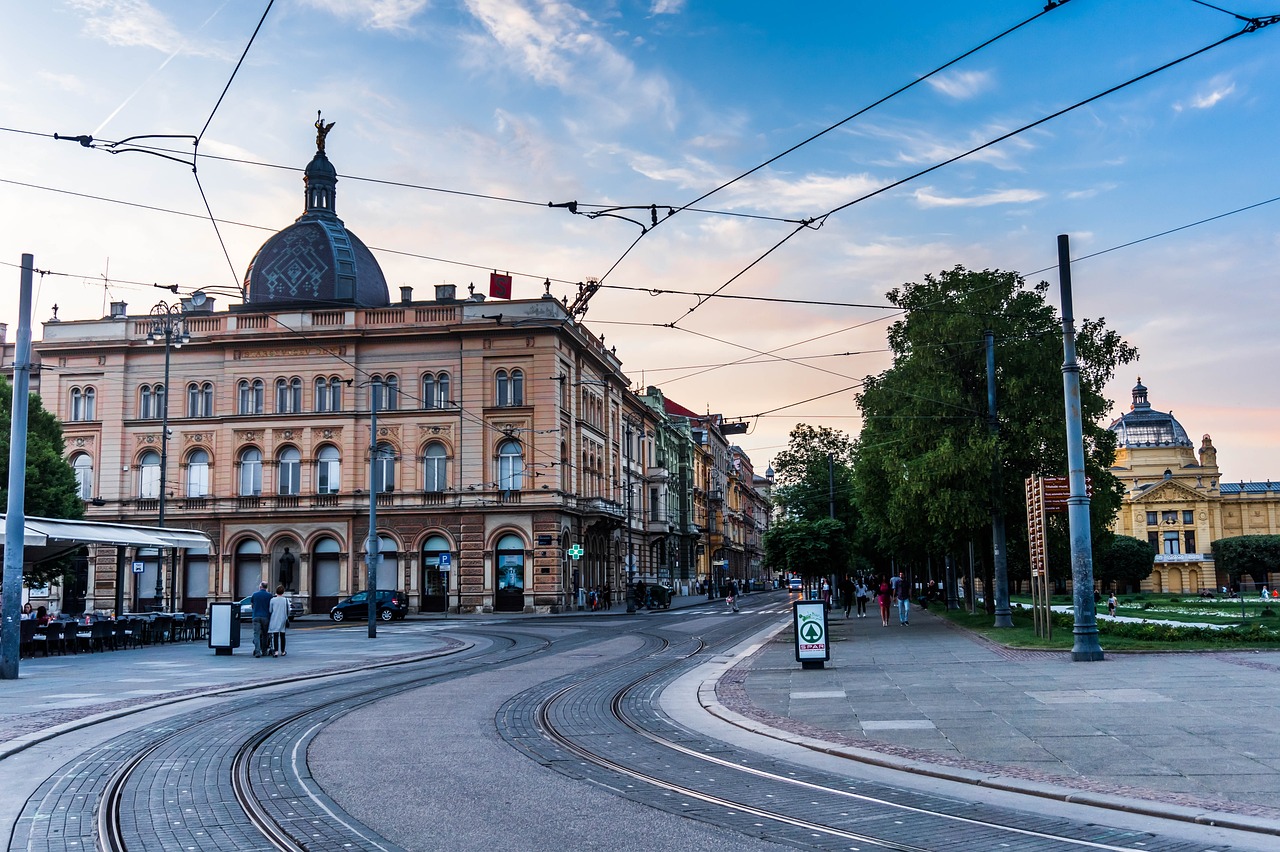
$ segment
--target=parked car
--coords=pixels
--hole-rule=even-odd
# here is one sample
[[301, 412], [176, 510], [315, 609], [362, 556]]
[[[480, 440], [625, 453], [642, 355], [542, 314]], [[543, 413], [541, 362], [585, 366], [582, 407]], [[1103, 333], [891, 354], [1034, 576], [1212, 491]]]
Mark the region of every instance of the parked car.
[[[299, 597], [295, 595], [286, 595], [286, 599], [289, 604], [289, 620], [292, 621], [293, 619], [303, 615], [303, 604]], [[239, 603], [239, 616], [241, 621], [252, 621], [252, 602], [251, 597], [245, 597]]]
[[[368, 619], [368, 590], [352, 595], [337, 603], [330, 611], [330, 618], [335, 622]], [[408, 612], [407, 596], [401, 591], [379, 590], [375, 593], [377, 597], [377, 618], [382, 621], [405, 618]]]

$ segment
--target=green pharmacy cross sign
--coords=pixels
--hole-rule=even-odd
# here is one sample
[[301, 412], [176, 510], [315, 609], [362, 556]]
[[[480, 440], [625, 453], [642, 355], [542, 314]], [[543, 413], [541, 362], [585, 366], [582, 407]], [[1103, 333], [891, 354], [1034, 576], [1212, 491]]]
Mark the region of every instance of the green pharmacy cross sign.
[[580, 544], [576, 543], [569, 548], [567, 552], [571, 559], [576, 560], [580, 559], [584, 554], [584, 550]]

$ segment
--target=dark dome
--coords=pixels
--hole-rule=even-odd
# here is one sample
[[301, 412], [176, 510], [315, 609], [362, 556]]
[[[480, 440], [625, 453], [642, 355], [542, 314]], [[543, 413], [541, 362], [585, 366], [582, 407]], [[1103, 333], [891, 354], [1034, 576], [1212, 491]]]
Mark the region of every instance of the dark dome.
[[1119, 448], [1162, 447], [1193, 447], [1192, 443], [1185, 430], [1172, 414], [1153, 410], [1148, 402], [1147, 389], [1139, 379], [1133, 390], [1133, 401], [1130, 411], [1115, 420], [1108, 428], [1116, 434]]
[[327, 127], [317, 138], [317, 153], [307, 167], [304, 177], [305, 212], [296, 222], [268, 239], [260, 248], [249, 265], [244, 280], [246, 305], [305, 302], [380, 307], [391, 304], [383, 271], [365, 244], [335, 215], [337, 172], [325, 155], [323, 145]]

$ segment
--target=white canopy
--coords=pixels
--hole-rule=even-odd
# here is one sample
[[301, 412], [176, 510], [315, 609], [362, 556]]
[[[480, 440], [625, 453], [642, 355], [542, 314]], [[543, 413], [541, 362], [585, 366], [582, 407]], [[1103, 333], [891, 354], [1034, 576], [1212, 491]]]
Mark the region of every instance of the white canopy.
[[[171, 548], [205, 548], [212, 550], [213, 543], [206, 533], [190, 529], [126, 525], [83, 520], [62, 520], [28, 516], [24, 518], [24, 563], [40, 562], [74, 550], [82, 546], [95, 544], [140, 547]], [[0, 513], [0, 546], [4, 546], [5, 530], [5, 516]]]

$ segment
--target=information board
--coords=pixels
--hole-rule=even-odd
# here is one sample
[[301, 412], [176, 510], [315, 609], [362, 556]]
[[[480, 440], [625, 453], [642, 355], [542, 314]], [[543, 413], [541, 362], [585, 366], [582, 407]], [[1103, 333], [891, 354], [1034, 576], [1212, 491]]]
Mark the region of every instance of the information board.
[[795, 638], [796, 659], [808, 667], [822, 667], [823, 662], [830, 659], [830, 651], [827, 624], [827, 608], [824, 602], [820, 601], [797, 601], [793, 603], [793, 622]]

